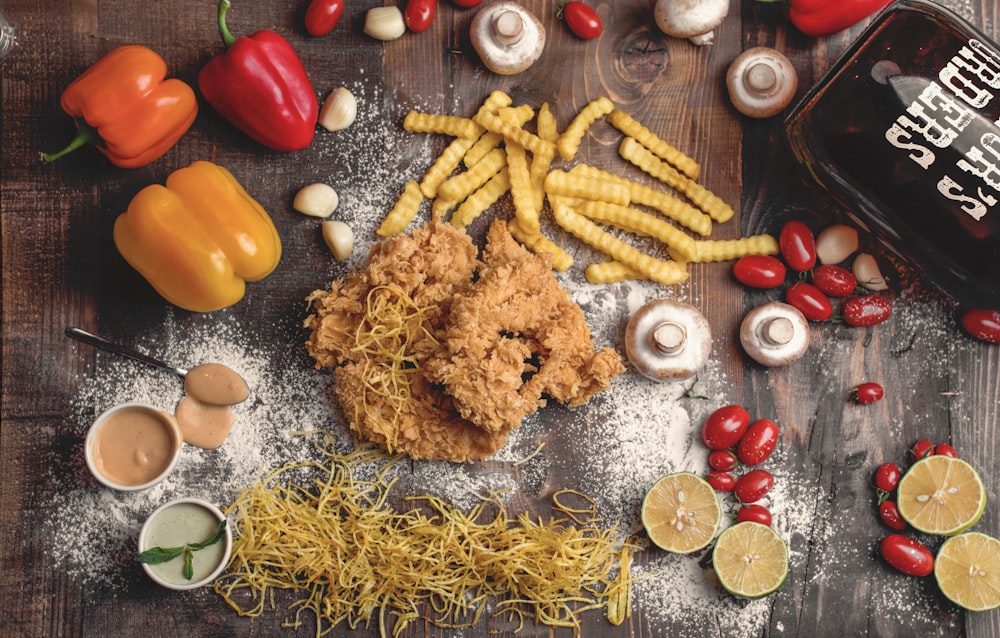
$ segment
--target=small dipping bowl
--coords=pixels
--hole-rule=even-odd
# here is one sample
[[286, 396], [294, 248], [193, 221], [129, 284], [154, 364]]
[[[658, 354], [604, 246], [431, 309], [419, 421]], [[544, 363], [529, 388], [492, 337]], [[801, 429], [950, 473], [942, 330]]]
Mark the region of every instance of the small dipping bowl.
[[[206, 541], [214, 535], [219, 525], [225, 518], [223, 512], [213, 504], [199, 498], [180, 498], [166, 503], [155, 510], [144, 523], [139, 534], [138, 548], [140, 553], [154, 547], [177, 547]], [[223, 537], [219, 542], [193, 551], [193, 576], [190, 581], [183, 577], [184, 555], [159, 564], [142, 563], [142, 567], [151, 580], [166, 588], [174, 590], [190, 590], [207, 585], [220, 575], [228, 563], [232, 550], [233, 541], [231, 527], [227, 524]]]
[[105, 486], [122, 491], [138, 491], [146, 489], [161, 481], [171, 473], [179, 460], [183, 441], [179, 425], [173, 416], [153, 406], [141, 403], [132, 402], [118, 405], [107, 410], [96, 419], [88, 431], [84, 446], [87, 466], [96, 479]]

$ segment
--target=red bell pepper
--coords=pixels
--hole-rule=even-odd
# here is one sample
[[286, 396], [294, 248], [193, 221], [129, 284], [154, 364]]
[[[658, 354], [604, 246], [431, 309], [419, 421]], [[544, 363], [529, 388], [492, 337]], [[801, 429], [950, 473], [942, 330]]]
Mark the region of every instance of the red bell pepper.
[[786, 7], [789, 18], [794, 25], [804, 34], [815, 37], [821, 37], [833, 34], [848, 28], [886, 7], [893, 0], [758, 0], [764, 2], [782, 2]]
[[249, 36], [234, 38], [226, 25], [226, 15], [231, 5], [230, 0], [221, 0], [218, 9], [219, 31], [228, 50], [210, 60], [199, 73], [199, 87], [206, 100], [226, 119], [248, 135], [269, 148], [280, 151], [295, 151], [307, 147], [314, 137], [318, 116], [318, 99], [300, 58], [286, 39], [271, 30], [261, 30]]

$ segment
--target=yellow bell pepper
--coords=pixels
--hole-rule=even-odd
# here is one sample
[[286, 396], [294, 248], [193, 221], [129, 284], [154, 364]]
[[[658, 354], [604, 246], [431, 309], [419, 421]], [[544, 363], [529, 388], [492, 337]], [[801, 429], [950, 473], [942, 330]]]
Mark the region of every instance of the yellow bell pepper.
[[228, 170], [211, 162], [198, 161], [169, 175], [165, 185], [153, 184], [142, 189], [131, 201], [127, 211], [117, 218], [113, 232], [114, 242], [122, 256], [169, 302], [190, 311], [207, 312], [233, 305], [245, 296], [245, 282], [262, 280], [276, 268], [281, 256], [280, 237], [268, 213], [247, 192]]

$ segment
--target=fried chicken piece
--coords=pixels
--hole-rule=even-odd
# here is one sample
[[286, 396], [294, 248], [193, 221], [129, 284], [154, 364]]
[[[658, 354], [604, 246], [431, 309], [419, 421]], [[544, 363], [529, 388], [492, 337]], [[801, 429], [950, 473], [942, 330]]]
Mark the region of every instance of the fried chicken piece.
[[443, 384], [461, 416], [490, 433], [503, 434], [519, 426], [523, 419], [545, 404], [545, 395], [573, 407], [582, 404], [596, 393], [609, 387], [613, 378], [625, 370], [619, 354], [609, 347], [596, 352], [583, 312], [552, 274], [551, 255], [530, 253], [512, 238], [505, 223], [498, 220], [489, 229], [478, 280], [465, 292], [455, 297], [447, 320], [445, 346], [425, 362], [425, 373], [431, 381]]

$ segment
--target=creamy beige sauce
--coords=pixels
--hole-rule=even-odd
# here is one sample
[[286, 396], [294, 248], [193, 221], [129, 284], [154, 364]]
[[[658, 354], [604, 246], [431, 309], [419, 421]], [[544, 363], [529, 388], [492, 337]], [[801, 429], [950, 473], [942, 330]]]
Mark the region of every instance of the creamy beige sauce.
[[224, 441], [232, 429], [235, 418], [232, 409], [229, 405], [222, 405], [207, 403], [197, 398], [192, 394], [188, 394], [181, 399], [175, 411], [175, 415], [183, 438], [186, 443], [205, 449], [214, 449], [219, 447]]
[[214, 363], [207, 363], [192, 368], [185, 376], [184, 386], [186, 393], [203, 403], [220, 406], [227, 406], [239, 403], [247, 399], [249, 392], [248, 386], [242, 377], [225, 365]]
[[95, 466], [100, 473], [109, 480], [120, 485], [135, 486], [150, 482], [166, 470], [181, 442], [167, 414], [147, 408], [133, 407], [116, 412], [98, 429], [92, 442], [92, 455]]

